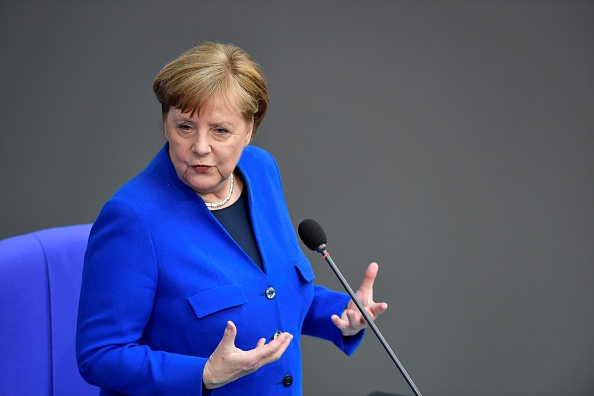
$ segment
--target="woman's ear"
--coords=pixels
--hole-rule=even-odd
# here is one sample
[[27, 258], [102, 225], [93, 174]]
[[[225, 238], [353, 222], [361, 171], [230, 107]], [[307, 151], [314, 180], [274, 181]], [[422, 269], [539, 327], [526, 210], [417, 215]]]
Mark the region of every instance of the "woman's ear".
[[253, 116], [250, 122], [250, 129], [246, 137], [246, 139], [245, 146], [249, 145], [249, 144], [253, 139], [254, 135], [255, 123]]

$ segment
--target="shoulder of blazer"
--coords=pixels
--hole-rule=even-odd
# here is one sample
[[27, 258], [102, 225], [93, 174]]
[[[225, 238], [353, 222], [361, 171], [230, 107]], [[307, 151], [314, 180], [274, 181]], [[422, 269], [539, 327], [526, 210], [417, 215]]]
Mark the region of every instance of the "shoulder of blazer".
[[239, 169], [242, 171], [247, 178], [249, 182], [255, 186], [272, 185], [282, 191], [281, 175], [275, 158], [267, 151], [258, 147], [249, 145], [245, 148], [238, 164]]

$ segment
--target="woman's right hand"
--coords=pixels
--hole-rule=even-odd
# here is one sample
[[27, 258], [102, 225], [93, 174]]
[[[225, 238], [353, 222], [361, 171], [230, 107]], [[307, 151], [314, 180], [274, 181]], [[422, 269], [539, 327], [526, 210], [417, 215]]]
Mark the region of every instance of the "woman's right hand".
[[266, 338], [261, 338], [257, 343], [255, 349], [244, 351], [236, 347], [234, 343], [237, 334], [237, 330], [235, 325], [232, 321], [228, 321], [222, 339], [213, 353], [206, 363], [203, 374], [203, 384], [208, 389], [214, 389], [220, 387], [246, 375], [254, 372], [264, 365], [277, 361], [282, 355], [288, 347], [293, 337], [290, 333], [283, 333], [266, 345]]

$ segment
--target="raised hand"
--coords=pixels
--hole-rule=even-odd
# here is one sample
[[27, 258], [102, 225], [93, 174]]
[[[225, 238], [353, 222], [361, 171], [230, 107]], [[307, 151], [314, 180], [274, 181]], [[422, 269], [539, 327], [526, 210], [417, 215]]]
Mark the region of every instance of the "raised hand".
[[237, 330], [235, 325], [232, 321], [228, 321], [222, 339], [206, 364], [203, 373], [203, 384], [208, 389], [214, 389], [220, 387], [246, 375], [254, 372], [264, 365], [277, 361], [287, 349], [293, 337], [290, 333], [283, 333], [266, 345], [266, 338], [261, 338], [257, 343], [254, 349], [246, 351], [237, 348], [234, 343], [237, 334]]
[[[360, 287], [356, 293], [357, 297], [372, 319], [373, 321], [386, 310], [388, 306], [386, 302], [376, 303], [373, 300], [373, 286], [378, 270], [378, 263], [372, 262], [365, 271], [364, 277]], [[367, 326], [365, 319], [351, 298], [347, 307], [343, 312], [341, 316], [336, 315], [332, 315], [331, 320], [341, 331], [343, 336], [348, 336], [355, 335]]]

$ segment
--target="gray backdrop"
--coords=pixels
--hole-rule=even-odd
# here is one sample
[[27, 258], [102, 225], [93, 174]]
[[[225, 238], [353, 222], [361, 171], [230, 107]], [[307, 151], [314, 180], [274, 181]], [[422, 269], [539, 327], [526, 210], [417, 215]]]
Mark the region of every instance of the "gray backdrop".
[[[283, 173], [286, 193], [295, 226], [304, 218], [313, 217], [325, 227], [333, 257], [355, 289], [367, 264], [374, 259], [380, 263], [380, 278], [376, 284], [376, 299], [389, 302], [390, 310], [376, 323], [424, 395], [594, 395], [594, 182], [594, 1], [302, 1], [289, 4], [273, 1], [94, 1], [2, 1], [0, 7], [0, 238], [49, 227], [93, 221], [101, 207], [119, 186], [141, 170], [164, 142], [160, 132], [160, 109], [150, 90], [153, 79], [165, 62], [205, 39], [232, 42], [244, 48], [263, 65], [269, 84], [272, 105], [254, 143], [275, 153]], [[375, 390], [413, 394], [371, 332], [351, 359], [326, 343], [309, 338], [304, 341], [305, 395], [365, 395]], [[342, 288], [321, 257], [308, 251], [319, 283], [337, 289]]]

